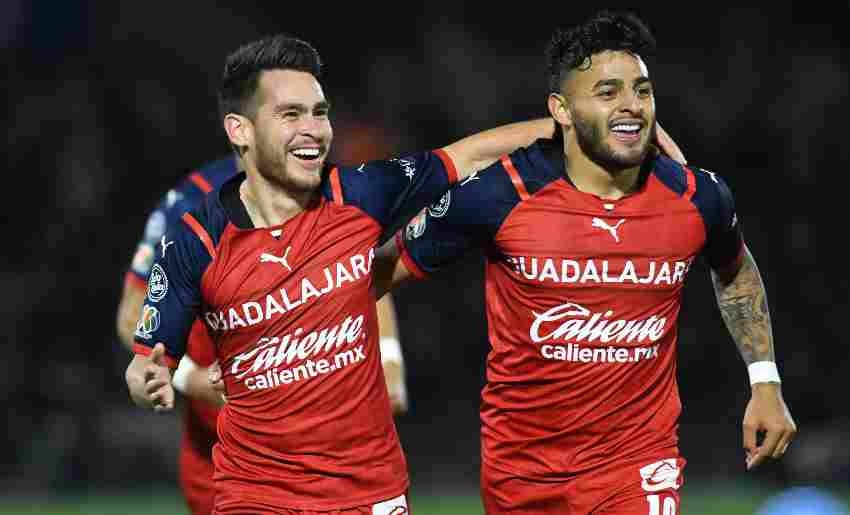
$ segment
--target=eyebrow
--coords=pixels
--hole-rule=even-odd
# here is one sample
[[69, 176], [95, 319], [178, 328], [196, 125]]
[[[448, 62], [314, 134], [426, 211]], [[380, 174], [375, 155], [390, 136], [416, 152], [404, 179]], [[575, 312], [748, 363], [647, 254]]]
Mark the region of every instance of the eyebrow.
[[640, 77], [633, 82], [635, 82], [635, 86], [639, 86], [645, 83], [650, 83], [652, 82], [650, 78], [646, 77]]
[[[276, 105], [273, 111], [276, 114], [281, 114], [293, 110], [299, 112], [305, 112], [310, 110], [309, 106], [301, 103], [285, 103]], [[317, 102], [311, 109], [321, 109], [330, 110], [330, 102], [326, 101]]]
[[[593, 89], [596, 89], [605, 86], [613, 86], [618, 87], [622, 85], [623, 81], [619, 79], [603, 79], [598, 81], [594, 84]], [[648, 77], [643, 76], [638, 78], [634, 81], [634, 85], [638, 86], [651, 81]]]

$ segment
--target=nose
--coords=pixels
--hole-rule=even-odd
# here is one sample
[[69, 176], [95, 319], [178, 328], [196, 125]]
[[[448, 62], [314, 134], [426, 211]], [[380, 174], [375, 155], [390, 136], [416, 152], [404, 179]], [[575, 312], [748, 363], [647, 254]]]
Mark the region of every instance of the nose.
[[299, 131], [303, 134], [315, 136], [320, 134], [322, 126], [326, 121], [326, 118], [316, 116], [312, 114], [306, 114], [300, 118]]
[[642, 102], [637, 92], [630, 90], [625, 90], [621, 98], [620, 110], [622, 111], [631, 113], [637, 115], [642, 114], [644, 107]]

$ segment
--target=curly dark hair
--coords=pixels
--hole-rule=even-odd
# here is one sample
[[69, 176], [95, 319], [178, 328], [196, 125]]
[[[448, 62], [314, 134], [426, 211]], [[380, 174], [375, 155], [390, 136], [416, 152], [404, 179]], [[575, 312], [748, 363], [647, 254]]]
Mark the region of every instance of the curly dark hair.
[[643, 56], [655, 50], [656, 42], [647, 25], [633, 13], [624, 12], [600, 11], [580, 25], [566, 29], [560, 28], [555, 31], [546, 50], [547, 66], [549, 77], [549, 92], [559, 92], [563, 82], [570, 71], [588, 66], [593, 55], [606, 50], [623, 50]]
[[245, 44], [227, 56], [218, 93], [219, 110], [222, 117], [229, 113], [236, 113], [248, 116], [253, 115], [251, 103], [256, 92], [262, 71], [280, 69], [307, 72], [319, 79], [322, 69], [322, 61], [316, 49], [305, 41], [283, 34], [279, 34]]

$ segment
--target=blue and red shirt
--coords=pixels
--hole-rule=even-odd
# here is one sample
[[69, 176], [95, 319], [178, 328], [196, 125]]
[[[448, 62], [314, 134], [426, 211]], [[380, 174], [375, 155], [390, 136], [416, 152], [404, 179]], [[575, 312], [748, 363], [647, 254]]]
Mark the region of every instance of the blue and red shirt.
[[565, 480], [578, 473], [631, 456], [676, 456], [680, 404], [676, 379], [677, 325], [684, 283], [695, 259], [702, 254], [713, 269], [725, 269], [741, 258], [743, 241], [730, 191], [719, 175], [694, 167], [684, 167], [663, 156], [651, 155], [642, 167], [638, 190], [614, 201], [577, 190], [565, 171], [563, 145], [542, 140], [504, 157], [482, 174], [470, 176], [413, 219], [397, 237], [407, 269], [422, 279], [475, 248], [486, 256], [485, 297], [490, 347], [487, 362], [487, 383], [482, 394], [482, 459], [486, 472], [541, 481]]
[[394, 426], [380, 362], [377, 322], [371, 272], [375, 247], [396, 232], [411, 216], [443, 194], [458, 179], [453, 163], [442, 150], [396, 159], [366, 163], [352, 167], [328, 167], [314, 199], [303, 211], [278, 226], [255, 228], [240, 199], [239, 189], [246, 176], [236, 175], [168, 231], [157, 250], [148, 286], [148, 293], [136, 338], [136, 353], [148, 354], [155, 343], [163, 342], [172, 365], [186, 350], [186, 340], [194, 318], [202, 317], [214, 344], [229, 399], [218, 419], [219, 440], [214, 450], [216, 488], [230, 497], [296, 509], [329, 510], [363, 505], [398, 496], [408, 488], [406, 464]]

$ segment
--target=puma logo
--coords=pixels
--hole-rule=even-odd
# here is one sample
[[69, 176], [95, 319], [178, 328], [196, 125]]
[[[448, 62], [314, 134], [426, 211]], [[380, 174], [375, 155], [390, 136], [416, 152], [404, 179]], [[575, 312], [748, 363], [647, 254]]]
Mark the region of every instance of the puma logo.
[[608, 225], [605, 221], [595, 216], [592, 220], [592, 226], [594, 227], [603, 229], [609, 232], [617, 243], [620, 241], [618, 235], [617, 231], [620, 225], [621, 225], [627, 220], [621, 219], [613, 226]]
[[160, 242], [162, 258], [164, 259], [165, 257], [167, 247], [174, 244], [174, 241], [166, 241], [166, 237], [164, 234], [161, 238], [161, 242]]
[[291, 272], [293, 271], [287, 261], [288, 254], [292, 247], [287, 247], [283, 255], [284, 256], [279, 257], [272, 254], [266, 253], [262, 253], [260, 256], [260, 263], [266, 263], [271, 262], [280, 264], [285, 267]]
[[474, 172], [465, 179], [458, 185], [463, 186], [471, 182], [478, 180], [481, 178], [477, 176], [478, 172], [478, 171]]

